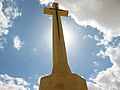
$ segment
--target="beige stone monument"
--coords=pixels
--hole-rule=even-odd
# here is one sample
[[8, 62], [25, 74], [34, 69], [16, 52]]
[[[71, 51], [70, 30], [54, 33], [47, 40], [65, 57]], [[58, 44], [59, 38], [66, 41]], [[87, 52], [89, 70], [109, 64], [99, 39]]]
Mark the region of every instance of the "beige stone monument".
[[67, 61], [67, 58], [65, 46], [63, 33], [61, 21], [60, 16], [68, 16], [68, 11], [59, 9], [58, 4], [57, 2], [54, 2], [52, 6], [54, 8], [46, 8], [44, 9], [44, 13], [47, 14], [53, 15], [53, 65], [52, 74], [48, 76], [43, 77], [41, 78], [39, 90], [87, 90], [87, 87], [85, 79], [82, 78], [76, 74], [73, 74], [70, 69]]

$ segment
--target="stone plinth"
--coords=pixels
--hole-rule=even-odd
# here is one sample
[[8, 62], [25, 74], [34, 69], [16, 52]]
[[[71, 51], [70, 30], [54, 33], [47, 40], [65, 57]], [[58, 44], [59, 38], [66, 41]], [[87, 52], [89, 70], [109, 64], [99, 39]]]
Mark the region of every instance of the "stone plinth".
[[72, 74], [70, 75], [51, 75], [44, 77], [41, 78], [40, 86], [39, 90], [87, 90], [87, 87], [85, 79], [82, 78], [76, 74]]

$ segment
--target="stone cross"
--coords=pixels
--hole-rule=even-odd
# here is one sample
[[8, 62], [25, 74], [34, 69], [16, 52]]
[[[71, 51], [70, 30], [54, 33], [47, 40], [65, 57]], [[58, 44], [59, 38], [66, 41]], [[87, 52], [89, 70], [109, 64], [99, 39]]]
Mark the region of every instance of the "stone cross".
[[59, 9], [58, 3], [54, 2], [52, 6], [54, 8], [46, 8], [44, 9], [44, 13], [47, 14], [53, 15], [53, 67], [52, 74], [60, 74], [71, 73], [70, 69], [67, 62], [67, 58], [65, 46], [63, 33], [61, 20], [60, 16], [68, 16], [68, 12], [67, 10], [63, 10]]
[[53, 15], [53, 65], [52, 74], [49, 75], [41, 78], [39, 90], [88, 90], [87, 87], [85, 79], [84, 79], [76, 74], [72, 73], [67, 62], [67, 58], [65, 46], [63, 33], [61, 20], [60, 17], [61, 16], [68, 16], [68, 11], [59, 9], [58, 7], [58, 3], [54, 2], [52, 7], [54, 8], [46, 8], [44, 9], [44, 13], [47, 14]]

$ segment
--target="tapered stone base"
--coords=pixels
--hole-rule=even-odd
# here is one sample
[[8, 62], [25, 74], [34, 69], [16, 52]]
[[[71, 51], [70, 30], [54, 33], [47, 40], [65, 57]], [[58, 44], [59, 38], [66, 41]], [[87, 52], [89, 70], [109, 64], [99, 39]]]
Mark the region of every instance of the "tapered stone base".
[[82, 78], [76, 74], [72, 74], [68, 75], [51, 75], [44, 77], [41, 78], [39, 90], [87, 90], [87, 87], [85, 79]]

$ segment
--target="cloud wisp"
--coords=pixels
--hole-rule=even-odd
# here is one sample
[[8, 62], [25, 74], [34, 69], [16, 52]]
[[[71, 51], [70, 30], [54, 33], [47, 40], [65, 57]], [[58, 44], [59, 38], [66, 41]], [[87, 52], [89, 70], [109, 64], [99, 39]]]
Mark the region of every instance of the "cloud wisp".
[[[17, 6], [17, 1], [13, 0], [15, 1], [11, 0], [0, 0], [0, 39], [6, 38], [4, 36], [8, 34], [9, 32], [9, 28], [13, 27], [12, 26], [13, 20], [17, 18], [19, 16], [21, 16], [21, 12], [19, 10]], [[0, 47], [4, 48], [3, 43], [5, 42], [1, 41], [0, 42]]]
[[14, 36], [13, 42], [14, 44], [14, 46], [12, 46], [18, 50], [20, 50], [20, 48], [21, 48], [23, 44], [20, 39], [19, 36]]
[[22, 78], [15, 78], [11, 77], [6, 74], [4, 75], [0, 74], [0, 90], [30, 90], [29, 86], [28, 88], [29, 84], [30, 83], [28, 83]]

